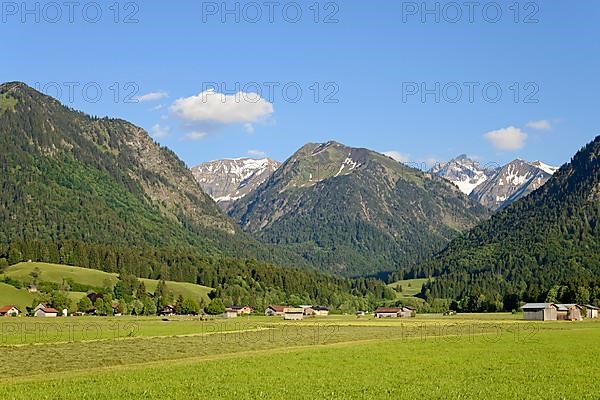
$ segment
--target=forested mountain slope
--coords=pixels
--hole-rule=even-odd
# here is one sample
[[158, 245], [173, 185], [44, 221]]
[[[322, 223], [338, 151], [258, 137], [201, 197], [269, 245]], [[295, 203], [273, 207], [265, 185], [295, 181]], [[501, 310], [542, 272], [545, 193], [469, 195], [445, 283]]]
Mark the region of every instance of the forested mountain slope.
[[514, 308], [518, 300], [579, 302], [600, 301], [600, 135], [574, 156], [571, 162], [560, 168], [544, 186], [495, 215], [488, 221], [482, 223], [462, 237], [455, 240], [435, 258], [420, 265], [416, 274], [422, 276], [441, 275], [425, 287], [423, 293], [428, 297], [461, 299], [467, 308], [478, 309]]
[[307, 261], [328, 271], [347, 276], [375, 274], [396, 269], [401, 266], [409, 266], [432, 255], [443, 248], [448, 241], [488, 216], [486, 210], [470, 200], [453, 185], [441, 178], [403, 165], [384, 155], [365, 149], [348, 147], [336, 142], [308, 144], [301, 148], [273, 173], [270, 178], [253, 192], [233, 204], [230, 213], [244, 229], [266, 243], [285, 245], [304, 257]]

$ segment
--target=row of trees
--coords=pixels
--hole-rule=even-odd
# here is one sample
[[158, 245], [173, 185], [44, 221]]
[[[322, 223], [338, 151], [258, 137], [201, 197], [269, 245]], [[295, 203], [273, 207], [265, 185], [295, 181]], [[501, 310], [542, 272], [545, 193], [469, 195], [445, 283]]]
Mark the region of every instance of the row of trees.
[[159, 314], [168, 305], [174, 305], [175, 313], [181, 315], [195, 315], [205, 312], [212, 315], [222, 314], [226, 309], [221, 299], [215, 297], [207, 305], [203, 299], [196, 299], [180, 295], [175, 299], [172, 291], [168, 289], [167, 283], [163, 280], [159, 281], [155, 292], [151, 294], [147, 292], [144, 282], [129, 274], [121, 274], [115, 285], [105, 284], [104, 288], [97, 292], [92, 292], [82, 298], [77, 302], [73, 302], [68, 294], [68, 287], [63, 287], [59, 290], [52, 290], [48, 292], [39, 294], [33, 302], [32, 309], [40, 303], [44, 303], [58, 310], [68, 309], [71, 314], [77, 312], [88, 313], [92, 312], [100, 316], [110, 316], [115, 314], [130, 315], [143, 315], [147, 316]]
[[[222, 257], [203, 257], [190, 250], [180, 249], [145, 247], [141, 248], [133, 247], [122, 248], [104, 245], [87, 244], [79, 241], [68, 241], [52, 242], [19, 240], [7, 245], [0, 245], [0, 262], [5, 265], [27, 260], [58, 263], [102, 270], [108, 272], [119, 272], [123, 276], [129, 275], [149, 279], [183, 281], [215, 288], [216, 292], [215, 297], [219, 297], [227, 304], [243, 304], [258, 308], [281, 303], [320, 304], [349, 310], [373, 308], [383, 301], [393, 299], [395, 294], [381, 280], [364, 278], [356, 279], [347, 279], [333, 276], [308, 269], [284, 268], [252, 259], [237, 259]], [[115, 298], [120, 298], [121, 294], [115, 294]]]

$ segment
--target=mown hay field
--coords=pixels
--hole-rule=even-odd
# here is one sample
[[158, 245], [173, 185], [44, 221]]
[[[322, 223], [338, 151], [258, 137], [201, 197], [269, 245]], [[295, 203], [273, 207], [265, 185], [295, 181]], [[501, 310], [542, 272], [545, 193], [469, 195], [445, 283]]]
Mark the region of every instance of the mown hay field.
[[[31, 339], [20, 345], [14, 332], [3, 335], [13, 343], [0, 346], [0, 372], [5, 380], [0, 398], [21, 399], [140, 399], [399, 399], [600, 399], [600, 386], [597, 378], [600, 374], [600, 321], [538, 323], [518, 320], [516, 315], [494, 315], [416, 318], [411, 320], [382, 320], [336, 317], [287, 322], [276, 318], [254, 317], [232, 320], [203, 321], [187, 319], [161, 320], [157, 318], [83, 319], [75, 323], [108, 323], [138, 324], [133, 334], [116, 337], [90, 338], [79, 337], [69, 341], [45, 340], [37, 344]], [[42, 324], [67, 324], [78, 319], [66, 318]], [[0, 321], [0, 332], [5, 331], [14, 321]], [[34, 319], [19, 319], [23, 324]]]

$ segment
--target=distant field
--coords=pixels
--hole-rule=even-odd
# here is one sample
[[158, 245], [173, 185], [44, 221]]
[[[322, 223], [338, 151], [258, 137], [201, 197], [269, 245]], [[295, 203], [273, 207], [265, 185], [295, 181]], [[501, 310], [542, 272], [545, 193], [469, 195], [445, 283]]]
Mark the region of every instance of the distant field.
[[[344, 316], [289, 322], [276, 318], [254, 317], [232, 320], [203, 321], [180, 318], [165, 322], [157, 318], [66, 318], [43, 322], [39, 331], [48, 334], [75, 323], [71, 330], [83, 331], [86, 326], [88, 337], [80, 336], [71, 341], [54, 340], [52, 346], [14, 346], [19, 340], [19, 323], [38, 323], [33, 319], [0, 319], [0, 333], [14, 345], [0, 347], [0, 373], [3, 377], [3, 398], [18, 399], [40, 398], [45, 399], [189, 399], [415, 399], [591, 399], [600, 399], [600, 387], [594, 380], [600, 373], [600, 321], [538, 323], [523, 321], [509, 313], [445, 317], [432, 315], [408, 320], [382, 320]], [[110, 329], [122, 328], [119, 336], [110, 337]], [[103, 341], [93, 335], [98, 331], [106, 332]], [[135, 334], [128, 335], [127, 326], [136, 326]], [[42, 334], [28, 343], [37, 343], [44, 339]]]
[[398, 288], [402, 288], [401, 292], [396, 291], [396, 295], [397, 299], [413, 297], [421, 292], [422, 285], [428, 281], [428, 279], [411, 279], [409, 280], [403, 280], [392, 283], [388, 285], [390, 287], [394, 289]]
[[24, 310], [26, 306], [31, 306], [34, 296], [28, 293], [26, 289], [16, 289], [15, 287], [8, 285], [4, 283], [0, 283], [0, 306], [8, 305], [17, 306], [19, 309]]
[[[113, 286], [117, 279], [117, 275], [96, 270], [70, 266], [42, 263], [21, 263], [8, 267], [4, 273], [0, 275], [0, 280], [4, 275], [28, 284], [31, 280], [30, 273], [37, 267], [41, 272], [39, 281], [60, 283], [65, 279], [71, 279], [75, 282], [86, 285], [97, 287], [103, 287], [106, 281], [110, 281]], [[203, 286], [197, 285], [190, 283], [167, 281], [167, 287], [177, 296], [180, 294], [186, 297], [191, 297], [198, 300], [203, 299], [208, 300], [208, 293], [213, 289]], [[158, 284], [158, 280], [142, 279], [146, 286], [147, 290], [153, 292]], [[11, 300], [12, 296], [5, 296], [7, 300], [3, 300], [0, 304], [9, 304], [14, 303], [18, 300]], [[81, 294], [73, 292], [70, 296], [74, 299], [81, 299]], [[34, 296], [29, 295], [29, 299], [25, 304], [29, 307]]]

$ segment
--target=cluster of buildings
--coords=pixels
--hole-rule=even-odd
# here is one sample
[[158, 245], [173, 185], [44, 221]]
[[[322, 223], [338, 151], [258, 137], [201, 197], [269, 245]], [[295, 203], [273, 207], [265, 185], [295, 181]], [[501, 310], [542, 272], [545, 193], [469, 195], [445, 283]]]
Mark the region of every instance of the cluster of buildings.
[[[41, 303], [33, 309], [33, 316], [46, 318], [48, 317], [53, 318], [58, 316], [59, 314], [65, 316], [67, 315], [67, 310], [64, 310], [61, 312], [45, 304]], [[0, 317], [18, 317], [22, 312], [15, 306], [9, 306], [0, 307]]]
[[265, 311], [265, 316], [278, 316], [282, 317], [286, 320], [301, 320], [307, 317], [315, 316], [324, 317], [329, 315], [329, 308], [320, 306], [316, 306], [302, 305], [298, 307], [287, 306], [277, 305], [272, 305], [267, 307]]
[[404, 306], [402, 307], [380, 307], [376, 309], [374, 314], [376, 318], [411, 318], [416, 316], [416, 308], [409, 306]]
[[576, 304], [537, 303], [528, 303], [521, 307], [524, 313], [524, 320], [551, 321], [562, 320], [573, 321], [582, 320], [584, 316], [591, 319], [595, 319], [600, 318], [600, 308], [590, 305], [583, 306]]

